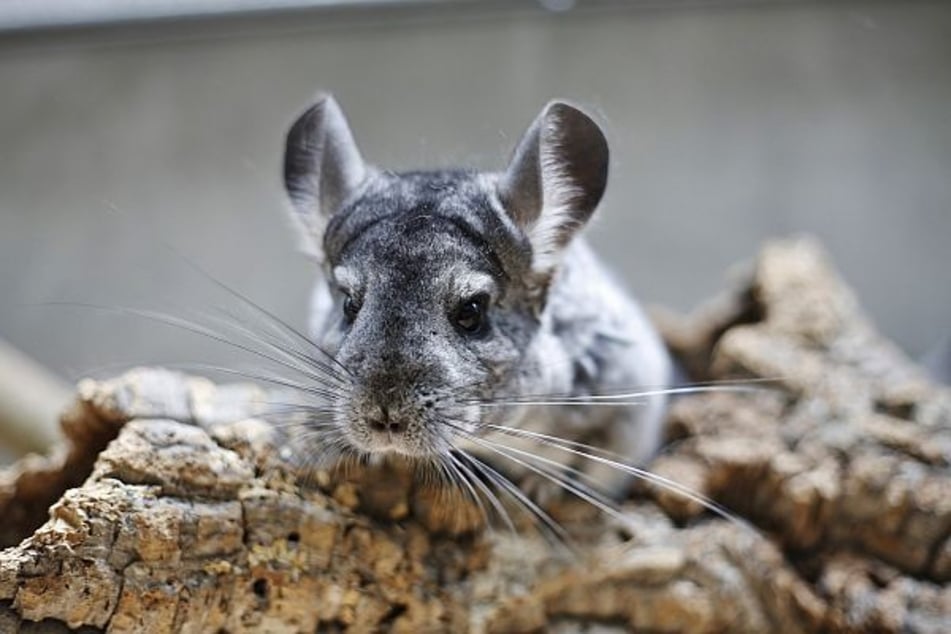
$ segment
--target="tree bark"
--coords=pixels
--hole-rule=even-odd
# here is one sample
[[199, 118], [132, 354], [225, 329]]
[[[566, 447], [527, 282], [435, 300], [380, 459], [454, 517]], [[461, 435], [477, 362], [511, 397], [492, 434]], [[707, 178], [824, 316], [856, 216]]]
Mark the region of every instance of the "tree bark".
[[951, 632], [951, 392], [935, 385], [872, 327], [813, 241], [798, 239], [767, 244], [744, 284], [691, 317], [658, 316], [668, 341], [698, 381], [769, 379], [748, 392], [719, 391], [682, 397], [670, 408], [668, 449], [651, 464], [652, 471], [711, 497], [741, 519], [732, 522], [671, 491], [640, 484], [612, 518], [580, 500], [557, 500], [550, 511], [571, 533], [572, 552], [552, 544], [522, 518], [516, 531], [482, 529], [477, 505], [418, 479], [407, 465], [357, 466], [335, 474], [303, 472], [280, 428], [257, 417], [263, 392], [252, 386], [225, 386], [159, 369], [140, 369], [109, 381], [80, 383], [77, 401], [62, 418], [67, 444], [48, 458], [28, 458], [0, 475], [0, 582], [0, 632], [56, 631], [84, 627], [84, 631], [281, 632], [623, 632]]

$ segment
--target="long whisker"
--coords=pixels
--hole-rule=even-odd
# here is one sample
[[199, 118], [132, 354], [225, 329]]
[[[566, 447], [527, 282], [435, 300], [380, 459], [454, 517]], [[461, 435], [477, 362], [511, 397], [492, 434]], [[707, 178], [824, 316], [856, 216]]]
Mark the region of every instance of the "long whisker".
[[461, 463], [452, 453], [447, 453], [449, 461], [443, 461], [450, 471], [457, 476], [457, 485], [461, 483], [463, 485], [463, 489], [478, 507], [483, 519], [485, 526], [491, 531], [493, 530], [487, 510], [480, 496], [472, 484], [478, 479], [466, 477], [466, 471]]
[[558, 397], [520, 397], [497, 400], [486, 400], [474, 399], [459, 401], [463, 403], [483, 407], [505, 407], [513, 405], [534, 406], [565, 406], [606, 405], [625, 406], [643, 404], [649, 397], [666, 395], [670, 396], [677, 395], [717, 392], [727, 392], [746, 393], [762, 391], [764, 388], [755, 385], [737, 384], [721, 384], [717, 385], [697, 385], [607, 394], [581, 395]]
[[[311, 485], [317, 471], [322, 470], [326, 465], [330, 465], [333, 469], [339, 469], [349, 460], [359, 458], [340, 433], [331, 428], [330, 433], [324, 432], [317, 433], [309, 430], [300, 434], [294, 438], [295, 445], [300, 445], [310, 438], [320, 437], [320, 442], [313, 444], [318, 451], [309, 451], [303, 455], [296, 452], [292, 453], [294, 463], [299, 471], [303, 471], [305, 475], [304, 480], [305, 485]], [[312, 445], [307, 445], [309, 449]]]
[[236, 369], [210, 364], [188, 363], [186, 364], [166, 364], [171, 367], [221, 373], [259, 381], [286, 388], [295, 391], [332, 400], [349, 394], [342, 389], [331, 386], [309, 385], [297, 382], [283, 377]]
[[529, 515], [542, 531], [546, 535], [554, 542], [572, 550], [570, 537], [565, 529], [561, 526], [514, 484], [488, 464], [469, 452], [457, 448], [463, 454], [473, 467], [477, 469], [529, 511]]
[[[769, 384], [780, 384], [784, 377], [754, 377], [738, 379], [725, 379], [685, 383], [672, 385], [668, 384], [642, 384], [626, 388], [616, 388], [603, 390], [592, 396], [611, 398], [616, 397], [623, 397], [633, 392], [639, 393], [688, 388], [727, 388], [735, 386], [742, 387], [751, 387], [766, 384], [767, 386], [759, 389], [770, 390]], [[579, 394], [575, 392], [564, 392], [560, 393], [546, 393], [522, 394], [515, 398], [535, 399], [554, 398], [564, 399], [575, 398], [589, 398], [593, 395]]]
[[[232, 316], [225, 318], [221, 316], [205, 313], [204, 318], [215, 322], [244, 336], [247, 340], [262, 344], [294, 364], [299, 364], [298, 371], [315, 379], [330, 379], [341, 386], [348, 386], [350, 382], [350, 377], [341, 373], [333, 366], [291, 346], [292, 345], [280, 340], [276, 340], [250, 328]], [[326, 376], [313, 373], [314, 369], [321, 370]], [[311, 347], [318, 348], [313, 343]]]
[[286, 429], [303, 428], [309, 430], [334, 430], [338, 425], [331, 419], [325, 418], [329, 415], [335, 414], [337, 412], [305, 408], [282, 407], [278, 409], [268, 409], [260, 413], [257, 417], [265, 419], [275, 429], [281, 430]]
[[348, 368], [338, 361], [335, 357], [324, 350], [308, 337], [271, 311], [255, 302], [245, 295], [212, 275], [195, 261], [164, 240], [159, 239], [160, 244], [183, 260], [186, 264], [200, 275], [213, 284], [269, 320], [291, 335], [295, 337], [335, 365], [348, 378], [351, 374]]
[[542, 443], [564, 452], [572, 454], [591, 461], [601, 463], [676, 493], [700, 505], [723, 518], [756, 532], [752, 525], [729, 511], [721, 505], [701, 494], [677, 482], [644, 469], [610, 459], [566, 445], [563, 440], [557, 437], [521, 429], [489, 424], [487, 427], [511, 435], [538, 439]]
[[[466, 473], [472, 481], [489, 501], [495, 511], [512, 534], [518, 534], [515, 526], [510, 516], [498, 498], [473, 470], [474, 466], [467, 465], [466, 462], [471, 460], [470, 456], [462, 450], [455, 450], [460, 452], [465, 457], [465, 461], [461, 459], [452, 452], [448, 454], [450, 459], [458, 468]], [[486, 522], [487, 526], [492, 526], [487, 517]]]
[[[522, 450], [489, 441], [483, 438], [473, 438], [472, 441], [497, 454], [532, 471], [594, 506], [609, 515], [622, 521], [626, 521], [624, 514], [611, 504], [603, 494], [579, 482], [574, 482], [560, 475], [554, 469], [548, 468], [553, 466], [559, 470], [578, 474], [582, 472], [547, 458]], [[515, 456], [522, 456], [530, 460], [539, 462], [546, 466], [531, 463]]]
[[203, 326], [181, 318], [155, 311], [122, 307], [114, 307], [78, 302], [52, 302], [47, 305], [59, 305], [85, 308], [135, 316], [178, 328], [216, 341], [272, 362], [292, 371], [314, 377], [311, 373], [304, 371], [298, 366], [262, 351], [241, 343], [233, 341]]
[[268, 413], [295, 412], [301, 412], [317, 414], [336, 414], [342, 412], [342, 408], [330, 405], [314, 405], [305, 403], [283, 402], [285, 401], [256, 400], [255, 403], [261, 405], [274, 406], [281, 409], [274, 409], [264, 410]]
[[569, 465], [565, 465], [549, 459], [480, 437], [467, 431], [460, 426], [464, 422], [447, 416], [446, 422], [454, 430], [455, 434], [465, 438], [486, 449], [528, 469], [591, 504], [605, 513], [622, 521], [626, 521], [623, 515], [603, 493], [594, 488], [579, 481], [573, 481], [566, 478], [547, 466], [531, 465], [507, 452], [511, 452], [556, 468], [560, 471], [570, 473], [582, 480], [587, 480], [597, 485], [597, 482], [587, 474]]

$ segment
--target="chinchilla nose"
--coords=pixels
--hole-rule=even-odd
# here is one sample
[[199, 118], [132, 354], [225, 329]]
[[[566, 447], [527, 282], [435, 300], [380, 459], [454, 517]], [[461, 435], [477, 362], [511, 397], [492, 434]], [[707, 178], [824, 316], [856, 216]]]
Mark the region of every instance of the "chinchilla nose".
[[402, 433], [405, 429], [405, 425], [401, 419], [391, 416], [389, 408], [384, 405], [380, 405], [377, 412], [367, 418], [368, 425], [375, 431], [383, 433], [387, 432], [393, 434]]

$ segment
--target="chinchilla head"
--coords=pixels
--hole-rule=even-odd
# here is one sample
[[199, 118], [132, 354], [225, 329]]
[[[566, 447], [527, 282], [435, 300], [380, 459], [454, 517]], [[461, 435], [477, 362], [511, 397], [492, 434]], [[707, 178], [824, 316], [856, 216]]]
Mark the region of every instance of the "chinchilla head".
[[375, 169], [364, 162], [343, 114], [333, 97], [324, 96], [298, 118], [287, 134], [284, 181], [309, 251], [317, 256], [325, 272], [316, 290], [312, 320], [312, 337], [348, 371], [347, 388], [335, 390], [331, 407], [337, 441], [360, 454], [393, 452], [414, 456], [432, 456], [447, 452], [457, 431], [476, 434], [492, 410], [476, 406], [474, 401], [518, 394], [540, 361], [530, 353], [544, 316], [547, 289], [557, 270], [560, 254], [593, 213], [606, 187], [608, 148], [600, 128], [580, 110], [561, 102], [550, 102], [525, 132], [505, 170], [496, 174], [462, 170], [397, 173]]

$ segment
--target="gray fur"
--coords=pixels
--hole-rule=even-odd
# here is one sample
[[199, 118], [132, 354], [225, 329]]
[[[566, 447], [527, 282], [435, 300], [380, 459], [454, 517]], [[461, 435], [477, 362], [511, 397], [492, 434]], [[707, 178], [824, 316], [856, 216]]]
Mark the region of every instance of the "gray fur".
[[321, 97], [296, 121], [288, 134], [284, 162], [284, 175], [285, 185], [295, 211], [294, 217], [302, 224], [305, 248], [320, 257], [320, 244], [328, 218], [353, 194], [368, 177], [369, 173], [342, 112], [333, 97]]
[[[611, 390], [667, 387], [672, 367], [661, 340], [634, 301], [617, 284], [577, 234], [593, 213], [605, 188], [608, 162], [607, 145], [598, 126], [579, 110], [555, 101], [544, 109], [519, 144], [507, 169], [498, 175], [463, 170], [395, 173], [365, 168], [342, 113], [331, 97], [324, 97], [297, 120], [288, 135], [284, 177], [297, 214], [324, 257], [312, 304], [311, 333], [316, 342], [351, 372], [352, 388], [334, 403], [333, 427], [345, 444], [357, 453], [376, 455], [392, 452], [423, 458], [446, 454], [451, 447], [475, 448], [459, 439], [454, 427], [491, 439], [487, 424], [502, 424], [599, 444], [638, 463], [651, 455], [658, 447], [665, 396], [646, 397], [641, 407], [480, 407], [473, 399], [498, 402], [527, 396], [596, 394]], [[488, 330], [476, 336], [465, 334], [452, 322], [457, 306], [482, 293], [489, 295]], [[615, 491], [628, 477], [606, 468], [585, 469]], [[358, 310], [349, 324], [342, 306], [347, 295]], [[532, 453], [548, 455], [535, 444]]]

